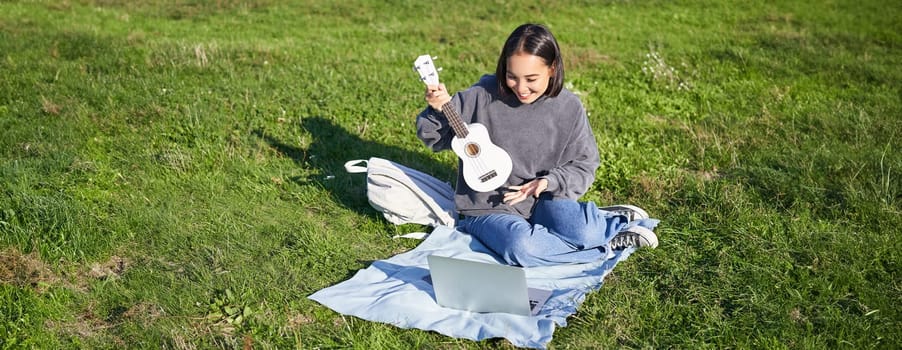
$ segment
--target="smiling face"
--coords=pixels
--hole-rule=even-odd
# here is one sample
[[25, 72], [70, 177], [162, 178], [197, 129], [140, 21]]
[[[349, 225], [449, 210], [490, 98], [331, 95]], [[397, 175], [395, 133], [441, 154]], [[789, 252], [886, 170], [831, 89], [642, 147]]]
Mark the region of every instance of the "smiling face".
[[520, 52], [510, 56], [507, 61], [507, 73], [505, 78], [506, 84], [516, 96], [522, 104], [529, 104], [535, 101], [540, 97], [544, 95], [549, 86], [549, 81], [553, 75], [554, 69], [545, 62], [541, 57]]

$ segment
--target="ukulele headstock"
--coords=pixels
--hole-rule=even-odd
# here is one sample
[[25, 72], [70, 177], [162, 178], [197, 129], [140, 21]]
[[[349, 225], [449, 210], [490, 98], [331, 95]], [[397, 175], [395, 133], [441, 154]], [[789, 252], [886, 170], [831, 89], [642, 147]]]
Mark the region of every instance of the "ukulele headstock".
[[419, 75], [421, 81], [428, 85], [438, 85], [439, 81], [438, 72], [442, 69], [435, 67], [432, 56], [427, 54], [428, 55], [421, 55], [414, 61], [413, 68]]

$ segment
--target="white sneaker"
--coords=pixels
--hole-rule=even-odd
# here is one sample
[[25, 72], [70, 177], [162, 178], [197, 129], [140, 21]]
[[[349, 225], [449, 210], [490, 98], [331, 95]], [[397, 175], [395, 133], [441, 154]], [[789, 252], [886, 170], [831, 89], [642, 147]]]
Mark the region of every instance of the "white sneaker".
[[616, 214], [622, 215], [627, 217], [628, 223], [635, 220], [648, 219], [649, 216], [645, 210], [636, 206], [623, 204], [621, 205], [617, 205], [598, 208], [601, 210], [615, 213]]
[[645, 247], [654, 248], [658, 246], [658, 239], [656, 235], [652, 230], [639, 226], [634, 226], [618, 233], [609, 243], [612, 250], [617, 250], [624, 249], [628, 247], [633, 247], [638, 248]]

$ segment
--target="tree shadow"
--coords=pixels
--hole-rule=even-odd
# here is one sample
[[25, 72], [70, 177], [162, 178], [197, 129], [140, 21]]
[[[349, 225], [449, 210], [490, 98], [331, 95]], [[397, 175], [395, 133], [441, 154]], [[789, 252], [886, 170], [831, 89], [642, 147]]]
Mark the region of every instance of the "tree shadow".
[[369, 205], [366, 196], [366, 183], [365, 174], [350, 174], [343, 168], [347, 161], [375, 157], [384, 158], [429, 174], [442, 181], [453, 183], [456, 172], [452, 166], [442, 163], [430, 155], [429, 151], [417, 152], [398, 147], [362, 139], [329, 119], [318, 116], [302, 118], [300, 127], [314, 138], [307, 149], [287, 143], [259, 130], [253, 130], [254, 134], [264, 140], [273, 148], [292, 159], [299, 166], [313, 170], [314, 176], [296, 176], [288, 180], [301, 184], [315, 183], [328, 191], [335, 201], [350, 209], [365, 215], [376, 215]]

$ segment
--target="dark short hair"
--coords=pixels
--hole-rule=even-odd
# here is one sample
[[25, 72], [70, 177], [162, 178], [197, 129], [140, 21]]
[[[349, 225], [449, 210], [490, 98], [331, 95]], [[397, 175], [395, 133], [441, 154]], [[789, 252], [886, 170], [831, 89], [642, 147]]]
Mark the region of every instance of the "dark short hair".
[[540, 57], [549, 67], [553, 68], [553, 74], [549, 81], [549, 85], [545, 92], [547, 96], [554, 97], [558, 95], [563, 88], [564, 71], [563, 62], [558, 44], [551, 32], [543, 25], [527, 23], [520, 26], [511, 33], [503, 46], [496, 69], [496, 78], [500, 95], [514, 94], [505, 82], [507, 75], [507, 62], [510, 57], [519, 53], [524, 53]]

